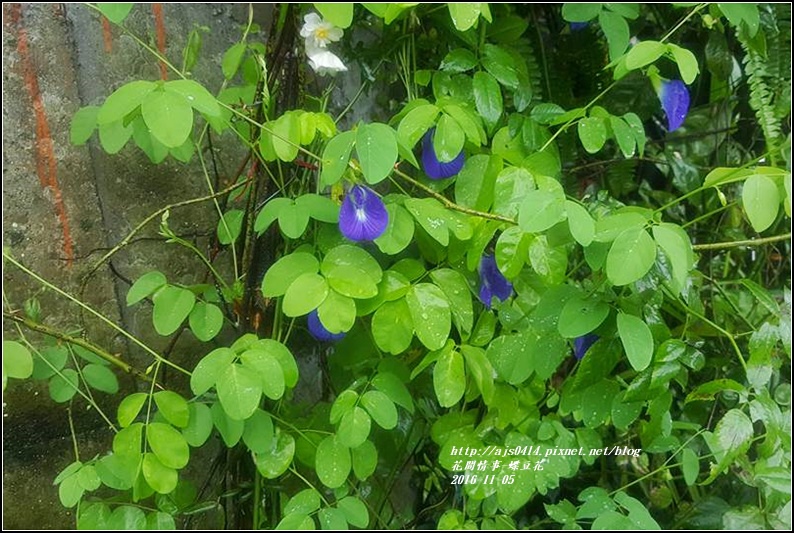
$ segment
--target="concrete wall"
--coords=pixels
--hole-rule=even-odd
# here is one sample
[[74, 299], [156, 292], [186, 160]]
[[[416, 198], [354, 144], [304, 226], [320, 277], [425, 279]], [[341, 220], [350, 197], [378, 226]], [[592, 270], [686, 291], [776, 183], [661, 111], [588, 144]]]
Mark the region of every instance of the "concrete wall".
[[[105, 25], [94, 10], [79, 4], [3, 4], [3, 244], [15, 258], [57, 286], [75, 295], [83, 277], [104, 252], [125, 237], [143, 218], [164, 205], [208, 194], [204, 177], [196, 160], [187, 165], [171, 160], [156, 166], [131, 142], [118, 155], [108, 156], [93, 138], [87, 146], [74, 147], [69, 140], [70, 117], [83, 105], [99, 104], [118, 86], [134, 79], [160, 79], [160, 69], [152, 56], [116, 27]], [[11, 382], [3, 398], [3, 519], [5, 528], [74, 528], [73, 516], [60, 505], [53, 480], [57, 473], [74, 459], [65, 405], [51, 402], [44, 383]], [[128, 285], [122, 278], [133, 279], [154, 268], [166, 272], [172, 282], [199, 283], [203, 271], [198, 260], [183, 249], [160, 241], [155, 222], [139, 235], [137, 241], [113, 257], [113, 266], [121, 279], [104, 266], [88, 285], [84, 301], [158, 350], [165, 350], [168, 340], [153, 334], [149, 304], [128, 308], [123, 304]], [[193, 74], [213, 92], [223, 83], [219, 67], [224, 50], [237, 40], [248, 17], [245, 4], [136, 4], [124, 25], [155, 48], [164, 35], [165, 55], [180, 66], [186, 37], [195, 24], [208, 27], [201, 56]], [[72, 332], [81, 324], [76, 306], [7, 264], [3, 268], [3, 290], [10, 303], [18, 308], [33, 295], [40, 300], [44, 324]], [[211, 202], [172, 211], [171, 226], [178, 234], [196, 236], [200, 250], [205, 248], [218, 220]], [[151, 361], [141, 350], [95, 319], [85, 320], [85, 337], [143, 369]], [[83, 460], [107, 449], [109, 434], [97, 413], [80, 408], [72, 413]], [[218, 163], [223, 179], [230, 180], [239, 162], [239, 152], [222, 152]], [[175, 362], [185, 362], [195, 342], [189, 333], [182, 335], [173, 350]], [[111, 417], [115, 417], [115, 398], [99, 393], [96, 399]], [[18, 338], [15, 327], [4, 319], [4, 338]], [[122, 387], [129, 391], [140, 385], [122, 376]], [[156, 22], [155, 9], [162, 9], [161, 25]], [[42, 337], [25, 332], [34, 343]]]

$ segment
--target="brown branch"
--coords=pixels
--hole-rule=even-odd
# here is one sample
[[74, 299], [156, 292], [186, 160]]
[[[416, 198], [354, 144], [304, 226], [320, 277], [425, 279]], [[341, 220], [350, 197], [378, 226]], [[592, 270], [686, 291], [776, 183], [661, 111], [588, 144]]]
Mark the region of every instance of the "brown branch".
[[29, 329], [71, 344], [79, 346], [95, 354], [99, 357], [117, 367], [126, 373], [148, 382], [152, 381], [151, 377], [130, 365], [114, 355], [91, 343], [81, 338], [71, 336], [22, 316], [13, 313], [3, 312], [4, 318], [11, 320]]

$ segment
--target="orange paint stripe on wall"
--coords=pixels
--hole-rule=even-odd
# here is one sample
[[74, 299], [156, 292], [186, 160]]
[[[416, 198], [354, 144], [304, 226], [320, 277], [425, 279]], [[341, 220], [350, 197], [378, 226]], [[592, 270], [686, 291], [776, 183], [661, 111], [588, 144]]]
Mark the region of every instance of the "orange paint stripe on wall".
[[[166, 34], [163, 11], [161, 3], [153, 3], [152, 8], [154, 17], [156, 36], [157, 45], [159, 53], [164, 57], [166, 52]], [[159, 62], [161, 80], [167, 80], [168, 76], [167, 67], [164, 61]]]
[[57, 177], [53, 143], [42, 99], [35, 67], [30, 53], [27, 32], [22, 22], [22, 4], [4, 4], [4, 18], [8, 29], [16, 30], [17, 44], [17, 52], [22, 66], [24, 83], [31, 99], [34, 114], [36, 139], [35, 146], [36, 169], [41, 186], [49, 188], [53, 195], [55, 210], [62, 228], [63, 253], [69, 267], [73, 261], [73, 248], [68, 217]]
[[109, 21], [105, 16], [101, 16], [102, 30], [103, 40], [105, 53], [111, 54], [113, 45], [111, 25]]

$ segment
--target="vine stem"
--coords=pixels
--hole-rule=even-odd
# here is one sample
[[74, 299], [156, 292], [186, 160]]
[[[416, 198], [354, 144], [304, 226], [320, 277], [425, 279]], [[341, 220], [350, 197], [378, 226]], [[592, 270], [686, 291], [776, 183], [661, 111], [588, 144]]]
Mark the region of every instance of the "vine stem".
[[791, 231], [789, 233], [773, 236], [757, 239], [742, 240], [725, 242], [710, 243], [693, 245], [693, 249], [696, 251], [703, 250], [710, 250], [727, 249], [746, 246], [761, 246], [766, 244], [788, 240], [790, 240], [792, 236]]
[[94, 309], [77, 298], [51, 283], [17, 261], [4, 250], [3, 253], [3, 258], [15, 266], [23, 272], [37, 281], [45, 287], [52, 290], [76, 304], [84, 310], [87, 311], [143, 349], [148, 353], [154, 357], [156, 361], [163, 363], [190, 377], [191, 373], [180, 366], [166, 359], [136, 337]]
[[477, 217], [504, 222], [513, 225], [519, 224], [515, 219], [496, 214], [489, 213], [480, 211], [462, 206], [450, 200], [443, 195], [438, 193], [425, 185], [419, 182], [395, 167], [394, 172], [402, 179], [410, 183], [427, 194], [438, 200], [447, 208]]

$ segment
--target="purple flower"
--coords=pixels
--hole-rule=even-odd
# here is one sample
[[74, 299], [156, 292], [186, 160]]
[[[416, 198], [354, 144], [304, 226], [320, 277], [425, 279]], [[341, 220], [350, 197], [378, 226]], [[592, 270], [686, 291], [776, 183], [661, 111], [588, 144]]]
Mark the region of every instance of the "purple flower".
[[586, 334], [586, 335], [579, 337], [574, 340], [574, 354], [577, 360], [581, 360], [587, 352], [592, 345], [599, 339], [598, 335], [591, 333]]
[[570, 22], [569, 25], [570, 30], [572, 33], [581, 31], [587, 28], [589, 24], [588, 22]]
[[355, 185], [350, 190], [346, 196], [341, 207], [339, 217], [339, 229], [344, 236], [353, 241], [371, 241], [382, 235], [387, 228], [389, 217], [384, 203], [376, 193], [365, 186]]
[[668, 120], [668, 131], [671, 132], [676, 130], [683, 124], [688, 112], [690, 103], [690, 96], [686, 85], [680, 80], [662, 81], [659, 97]]
[[451, 161], [446, 163], [439, 161], [433, 146], [433, 140], [435, 127], [426, 133], [423, 139], [422, 158], [422, 165], [425, 172], [430, 179], [435, 180], [448, 178], [456, 175], [462, 169], [464, 162], [464, 152], [462, 151]]
[[318, 312], [315, 308], [308, 316], [308, 329], [312, 336], [317, 340], [323, 342], [332, 342], [340, 340], [346, 336], [344, 332], [333, 334], [325, 328], [319, 318]]
[[480, 283], [479, 300], [489, 309], [491, 308], [491, 303], [494, 296], [503, 302], [511, 296], [513, 289], [512, 284], [506, 279], [498, 268], [494, 257], [489, 255], [484, 255], [481, 260], [479, 267]]

